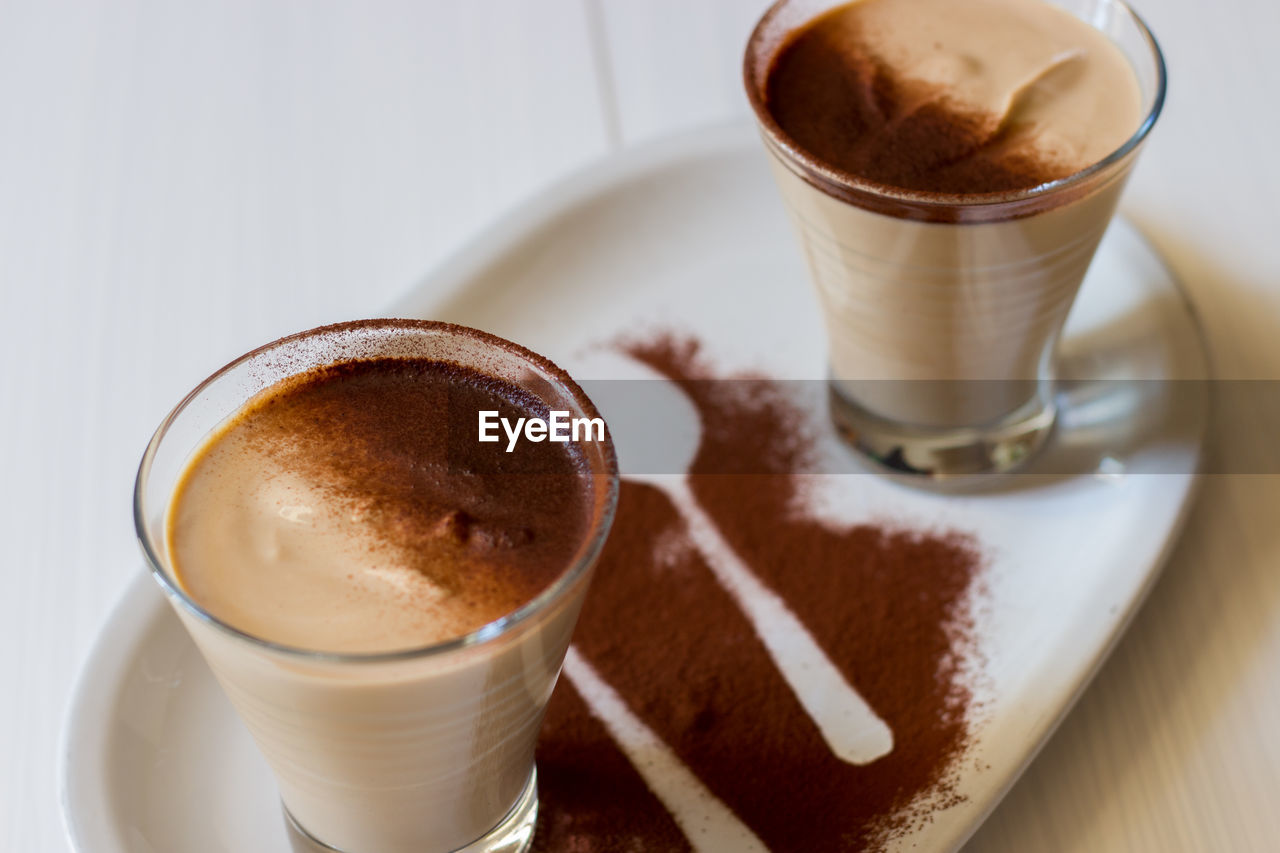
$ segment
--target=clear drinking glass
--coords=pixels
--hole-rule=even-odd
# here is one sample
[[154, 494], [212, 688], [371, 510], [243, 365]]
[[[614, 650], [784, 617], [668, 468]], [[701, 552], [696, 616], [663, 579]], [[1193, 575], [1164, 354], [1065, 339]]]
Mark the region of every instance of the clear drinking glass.
[[274, 771], [296, 848], [354, 853], [429, 853], [433, 851], [519, 851], [531, 841], [538, 808], [533, 750], [544, 711], [556, 681], [591, 574], [610, 527], [617, 498], [617, 468], [610, 440], [581, 443], [588, 465], [591, 515], [588, 533], [577, 554], [551, 586], [519, 609], [465, 636], [419, 649], [382, 654], [335, 654], [282, 646], [247, 634], [213, 616], [189, 597], [175, 577], [165, 542], [166, 507], [191, 456], [211, 431], [255, 394], [289, 376], [323, 364], [375, 357], [435, 357], [469, 366], [529, 388], [553, 409], [569, 410], [574, 418], [598, 416], [582, 390], [548, 361], [508, 341], [447, 324], [412, 321], [377, 321], [327, 327], [288, 337], [241, 357], [201, 384], [164, 420], [147, 448], [138, 473], [134, 501], [136, 530], [150, 568]]
[[767, 11], [749, 39], [744, 62], [745, 84], [778, 186], [788, 209], [822, 305], [828, 335], [831, 416], [843, 435], [881, 470], [937, 478], [1008, 472], [1027, 460], [1049, 436], [1057, 415], [1053, 390], [1056, 344], [1078, 289], [1144, 141], [1160, 113], [1165, 93], [1165, 67], [1158, 44], [1141, 19], [1120, 0], [1065, 0], [1055, 4], [1100, 30], [1120, 48], [1137, 75], [1144, 117], [1130, 138], [1107, 158], [1071, 176], [1021, 192], [961, 196], [945, 201], [919, 193], [891, 190], [834, 171], [796, 145], [774, 121], [764, 104], [764, 87], [771, 58], [790, 32], [847, 0], [780, 0]]

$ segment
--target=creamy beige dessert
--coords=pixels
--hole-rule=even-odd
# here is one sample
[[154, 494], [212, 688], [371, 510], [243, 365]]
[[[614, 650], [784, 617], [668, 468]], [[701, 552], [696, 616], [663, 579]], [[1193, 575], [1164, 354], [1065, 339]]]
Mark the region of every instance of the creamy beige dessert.
[[500, 445], [478, 443], [477, 412], [491, 410], [508, 419], [538, 415], [546, 407], [522, 389], [457, 365], [423, 359], [364, 360], [314, 370], [272, 388], [242, 408], [197, 453], [170, 503], [168, 546], [178, 580], [195, 601], [227, 623], [257, 637], [288, 646], [326, 652], [385, 652], [418, 648], [469, 633], [528, 602], [565, 570], [585, 535], [590, 487], [573, 444], [520, 442], [510, 454]]
[[[746, 78], [784, 200], [790, 210], [825, 311], [833, 376], [862, 408], [890, 420], [934, 429], [994, 422], [1026, 402], [1035, 379], [1042, 378], [1076, 291], [1115, 207], [1133, 155], [1073, 180], [1117, 151], [1137, 132], [1143, 119], [1143, 95], [1130, 60], [1109, 38], [1080, 19], [1041, 0], [860, 0], [849, 4], [781, 2], [762, 20], [747, 51]], [[951, 380], [991, 380], [968, 385]]]
[[[596, 415], [570, 379], [547, 361], [472, 329], [406, 321], [372, 321], [316, 331], [317, 349], [369, 350], [366, 356], [307, 370], [290, 364], [310, 357], [307, 340], [282, 342], [222, 382], [232, 387], [284, 366], [292, 375], [269, 385], [205, 436], [177, 476], [164, 521], [166, 576], [201, 610], [235, 630], [229, 632], [177, 600], [179, 614], [273, 769], [288, 813], [308, 834], [340, 850], [400, 853], [457, 849], [487, 834], [510, 813], [516, 823], [532, 821], [536, 806], [531, 774], [538, 727], [559, 671], [616, 493], [616, 469], [609, 443], [521, 442], [514, 448], [477, 441], [478, 411], [496, 411], [502, 418], [546, 417], [549, 407]], [[492, 624], [517, 612], [526, 616], [504, 629]], [[171, 429], [191, 433], [181, 417]], [[438, 647], [468, 635], [463, 646]]]
[[967, 195], [1027, 189], [1077, 172], [1116, 151], [1139, 127], [1141, 100], [1136, 78], [1123, 54], [1105, 35], [1067, 12], [1038, 0], [859, 0], [822, 14], [784, 42], [774, 55], [765, 83], [764, 104], [781, 129], [804, 151], [847, 175], [889, 187], [938, 195]]

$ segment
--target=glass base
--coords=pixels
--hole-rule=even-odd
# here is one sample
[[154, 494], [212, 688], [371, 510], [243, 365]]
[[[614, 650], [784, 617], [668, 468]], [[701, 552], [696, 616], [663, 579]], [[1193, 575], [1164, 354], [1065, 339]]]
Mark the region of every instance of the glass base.
[[992, 475], [1012, 472], [1027, 463], [1044, 444], [1053, 431], [1057, 409], [1046, 382], [1046, 388], [1009, 415], [989, 424], [951, 428], [921, 427], [892, 421], [869, 411], [850, 399], [833, 384], [828, 393], [830, 416], [841, 436], [877, 472], [920, 485], [947, 483], [960, 485]]
[[[535, 767], [524, 788], [509, 812], [494, 828], [477, 840], [450, 853], [523, 853], [530, 848], [535, 833], [538, 811], [537, 773]], [[291, 847], [293, 853], [382, 853], [382, 851], [345, 851], [327, 844], [316, 838], [297, 822], [287, 808], [282, 805]], [[425, 850], [420, 853], [437, 853]]]

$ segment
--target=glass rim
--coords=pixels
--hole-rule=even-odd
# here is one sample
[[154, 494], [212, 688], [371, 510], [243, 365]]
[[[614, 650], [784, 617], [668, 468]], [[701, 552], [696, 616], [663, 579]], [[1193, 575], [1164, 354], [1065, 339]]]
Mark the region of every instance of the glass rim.
[[[794, 141], [777, 123], [767, 109], [761, 88], [755, 84], [755, 72], [762, 60], [771, 63], [774, 52], [765, 58], [759, 55], [765, 28], [792, 0], [774, 0], [751, 31], [744, 54], [743, 69], [744, 88], [756, 119], [771, 146], [776, 146], [786, 156], [778, 158], [788, 167], [793, 163], [851, 197], [872, 202], [872, 209], [891, 208], [888, 215], [933, 221], [986, 221], [1005, 218], [992, 210], [1009, 207], [1020, 209], [1041, 199], [1087, 183], [1122, 161], [1139, 146], [1152, 129], [1163, 109], [1167, 85], [1167, 68], [1160, 45], [1143, 18], [1124, 0], [1104, 0], [1107, 4], [1119, 8], [1133, 21], [1151, 53], [1155, 68], [1155, 86], [1151, 105], [1137, 129], [1116, 149], [1100, 160], [1070, 175], [1025, 189], [1008, 192], [957, 194], [927, 193], [899, 188], [864, 179], [835, 168], [812, 156]], [[973, 211], [959, 218], [937, 215], [943, 211]], [[766, 66], [762, 77], [767, 78], [769, 70]]]
[[168, 597], [196, 618], [236, 640], [246, 642], [267, 652], [312, 663], [351, 664], [395, 663], [440, 656], [498, 640], [557, 602], [593, 567], [607, 540], [616, 511], [620, 485], [616, 452], [606, 428], [603, 446], [603, 471], [592, 470], [588, 476], [605, 475], [606, 485], [598, 510], [593, 512], [589, 532], [573, 561], [548, 586], [518, 608], [463, 635], [426, 645], [378, 652], [340, 652], [316, 650], [268, 640], [229, 624], [200, 605], [164, 570], [163, 547], [157, 547], [147, 524], [146, 481], [158, 450], [173, 423], [202, 392], [229, 371], [278, 347], [323, 334], [363, 329], [382, 330], [410, 328], [422, 331], [466, 336], [526, 360], [571, 398], [588, 417], [601, 417], [597, 409], [578, 384], [560, 367], [532, 350], [488, 332], [448, 322], [405, 318], [381, 318], [335, 323], [288, 335], [253, 349], [221, 367], [197, 385], [165, 417], [148, 442], [135, 477], [133, 507], [135, 533], [151, 573]]

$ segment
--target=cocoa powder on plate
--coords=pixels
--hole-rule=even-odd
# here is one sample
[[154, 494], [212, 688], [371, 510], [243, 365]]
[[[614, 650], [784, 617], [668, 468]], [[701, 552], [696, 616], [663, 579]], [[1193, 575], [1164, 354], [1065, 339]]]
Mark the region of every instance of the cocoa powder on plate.
[[[813, 471], [814, 416], [797, 407], [779, 382], [717, 381], [694, 340], [666, 337], [627, 345], [626, 352], [679, 383], [700, 412], [703, 434], [689, 481], [698, 501], [753, 572], [787, 602], [835, 664], [894, 732], [893, 752], [863, 767], [836, 759], [774, 665], [750, 624], [693, 546], [677, 510], [659, 489], [624, 480], [614, 528], [593, 582], [574, 641], [581, 655], [716, 796], [773, 851], [873, 850], [960, 800], [956, 770], [971, 741], [971, 696], [964, 669], [973, 647], [970, 605], [982, 558], [970, 537], [867, 524], [840, 527], [799, 514], [805, 473]], [[538, 836], [538, 850], [679, 850], [688, 842], [672, 839], [673, 820], [619, 763], [622, 756], [575, 694], [554, 698], [538, 753], [544, 808]], [[684, 827], [696, 847], [696, 828]], [[563, 679], [557, 694], [573, 690]]]

